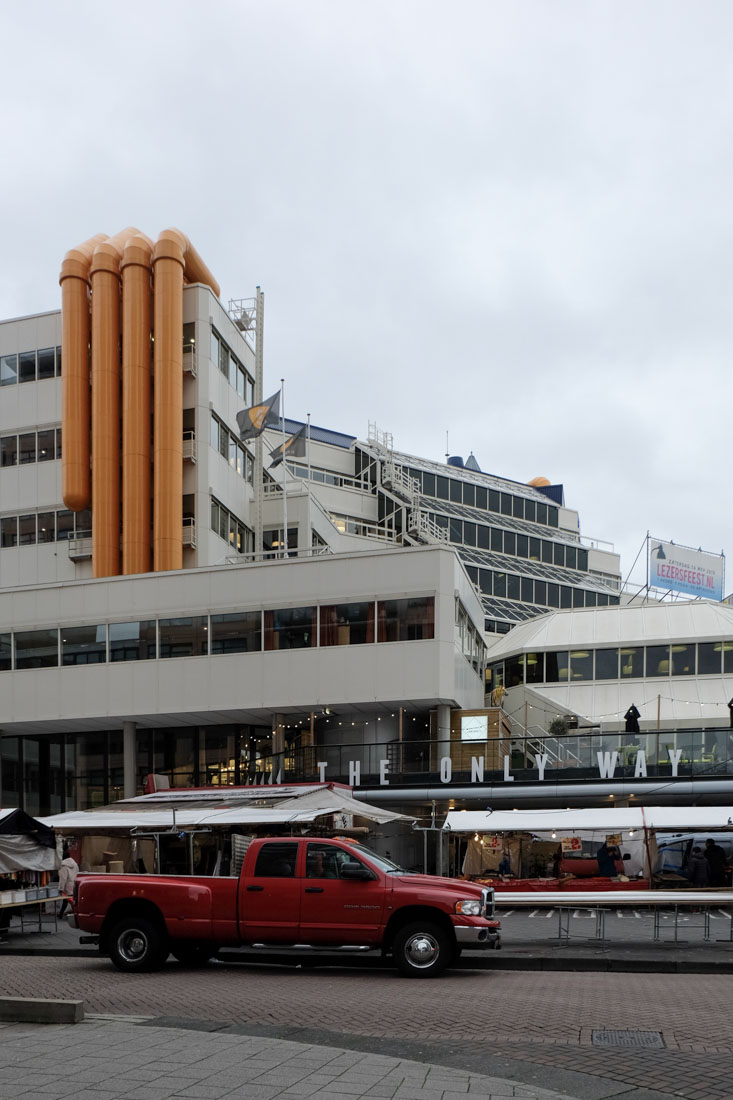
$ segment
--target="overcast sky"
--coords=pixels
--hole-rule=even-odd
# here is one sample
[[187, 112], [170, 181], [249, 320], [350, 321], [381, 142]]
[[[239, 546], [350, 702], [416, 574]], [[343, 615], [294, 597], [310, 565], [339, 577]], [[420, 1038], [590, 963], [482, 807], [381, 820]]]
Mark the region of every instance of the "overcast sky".
[[223, 301], [265, 290], [265, 392], [286, 378], [286, 414], [365, 438], [370, 420], [393, 435], [395, 448], [439, 460], [449, 453], [475, 456], [483, 470], [524, 482], [539, 474], [565, 485], [566, 504], [580, 512], [582, 534], [615, 543], [626, 576], [646, 533], [716, 552], [731, 551], [730, 392], [733, 303], [733, 6], [726, 0], [612, 2], [373, 0], [303, 0], [89, 3], [2, 4], [0, 34], [3, 45], [0, 318], [59, 308], [58, 272], [65, 251], [94, 234], [134, 224], [153, 237], [172, 224], [186, 232], [221, 284]]

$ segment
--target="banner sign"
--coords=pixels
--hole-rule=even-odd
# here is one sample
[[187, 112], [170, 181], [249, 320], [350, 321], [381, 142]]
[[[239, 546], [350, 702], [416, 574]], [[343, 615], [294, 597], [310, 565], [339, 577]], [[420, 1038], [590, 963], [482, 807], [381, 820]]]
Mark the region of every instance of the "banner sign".
[[724, 571], [724, 557], [720, 555], [712, 555], [657, 539], [649, 538], [649, 582], [650, 586], [720, 601], [723, 597]]
[[571, 851], [582, 851], [582, 839], [578, 837], [563, 837], [561, 840], [561, 846], [562, 852]]

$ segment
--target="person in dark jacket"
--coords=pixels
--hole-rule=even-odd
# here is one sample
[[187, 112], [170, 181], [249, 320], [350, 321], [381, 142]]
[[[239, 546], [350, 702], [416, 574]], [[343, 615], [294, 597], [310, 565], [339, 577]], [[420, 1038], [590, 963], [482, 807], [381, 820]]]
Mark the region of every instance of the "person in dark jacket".
[[598, 850], [597, 854], [598, 870], [599, 876], [613, 878], [617, 877], [618, 873], [615, 865], [615, 861], [620, 858], [619, 849], [615, 846], [604, 843]]
[[705, 852], [704, 854], [708, 864], [709, 878], [709, 884], [713, 887], [725, 885], [725, 872], [727, 861], [725, 853], [722, 847], [716, 843], [712, 838], [708, 838], [705, 843]]
[[687, 866], [687, 875], [691, 885], [698, 887], [707, 887], [709, 884], [709, 871], [708, 862], [701, 848], [697, 846], [692, 849]]

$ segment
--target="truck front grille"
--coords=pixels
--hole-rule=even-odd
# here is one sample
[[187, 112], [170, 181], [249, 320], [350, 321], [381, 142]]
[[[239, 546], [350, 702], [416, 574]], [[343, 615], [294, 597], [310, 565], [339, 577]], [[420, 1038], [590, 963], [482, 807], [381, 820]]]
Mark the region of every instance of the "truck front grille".
[[482, 914], [485, 918], [490, 919], [494, 916], [495, 907], [494, 902], [494, 892], [493, 888], [484, 888], [482, 891]]

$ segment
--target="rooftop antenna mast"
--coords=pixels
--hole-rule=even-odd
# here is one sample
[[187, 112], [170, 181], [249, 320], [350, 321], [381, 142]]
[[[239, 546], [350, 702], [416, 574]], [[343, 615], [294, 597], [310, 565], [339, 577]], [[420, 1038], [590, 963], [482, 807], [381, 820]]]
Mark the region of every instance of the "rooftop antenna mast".
[[449, 448], [449, 434], [447, 429], [446, 432], [446, 451], [445, 453], [446, 463], [450, 455]]

